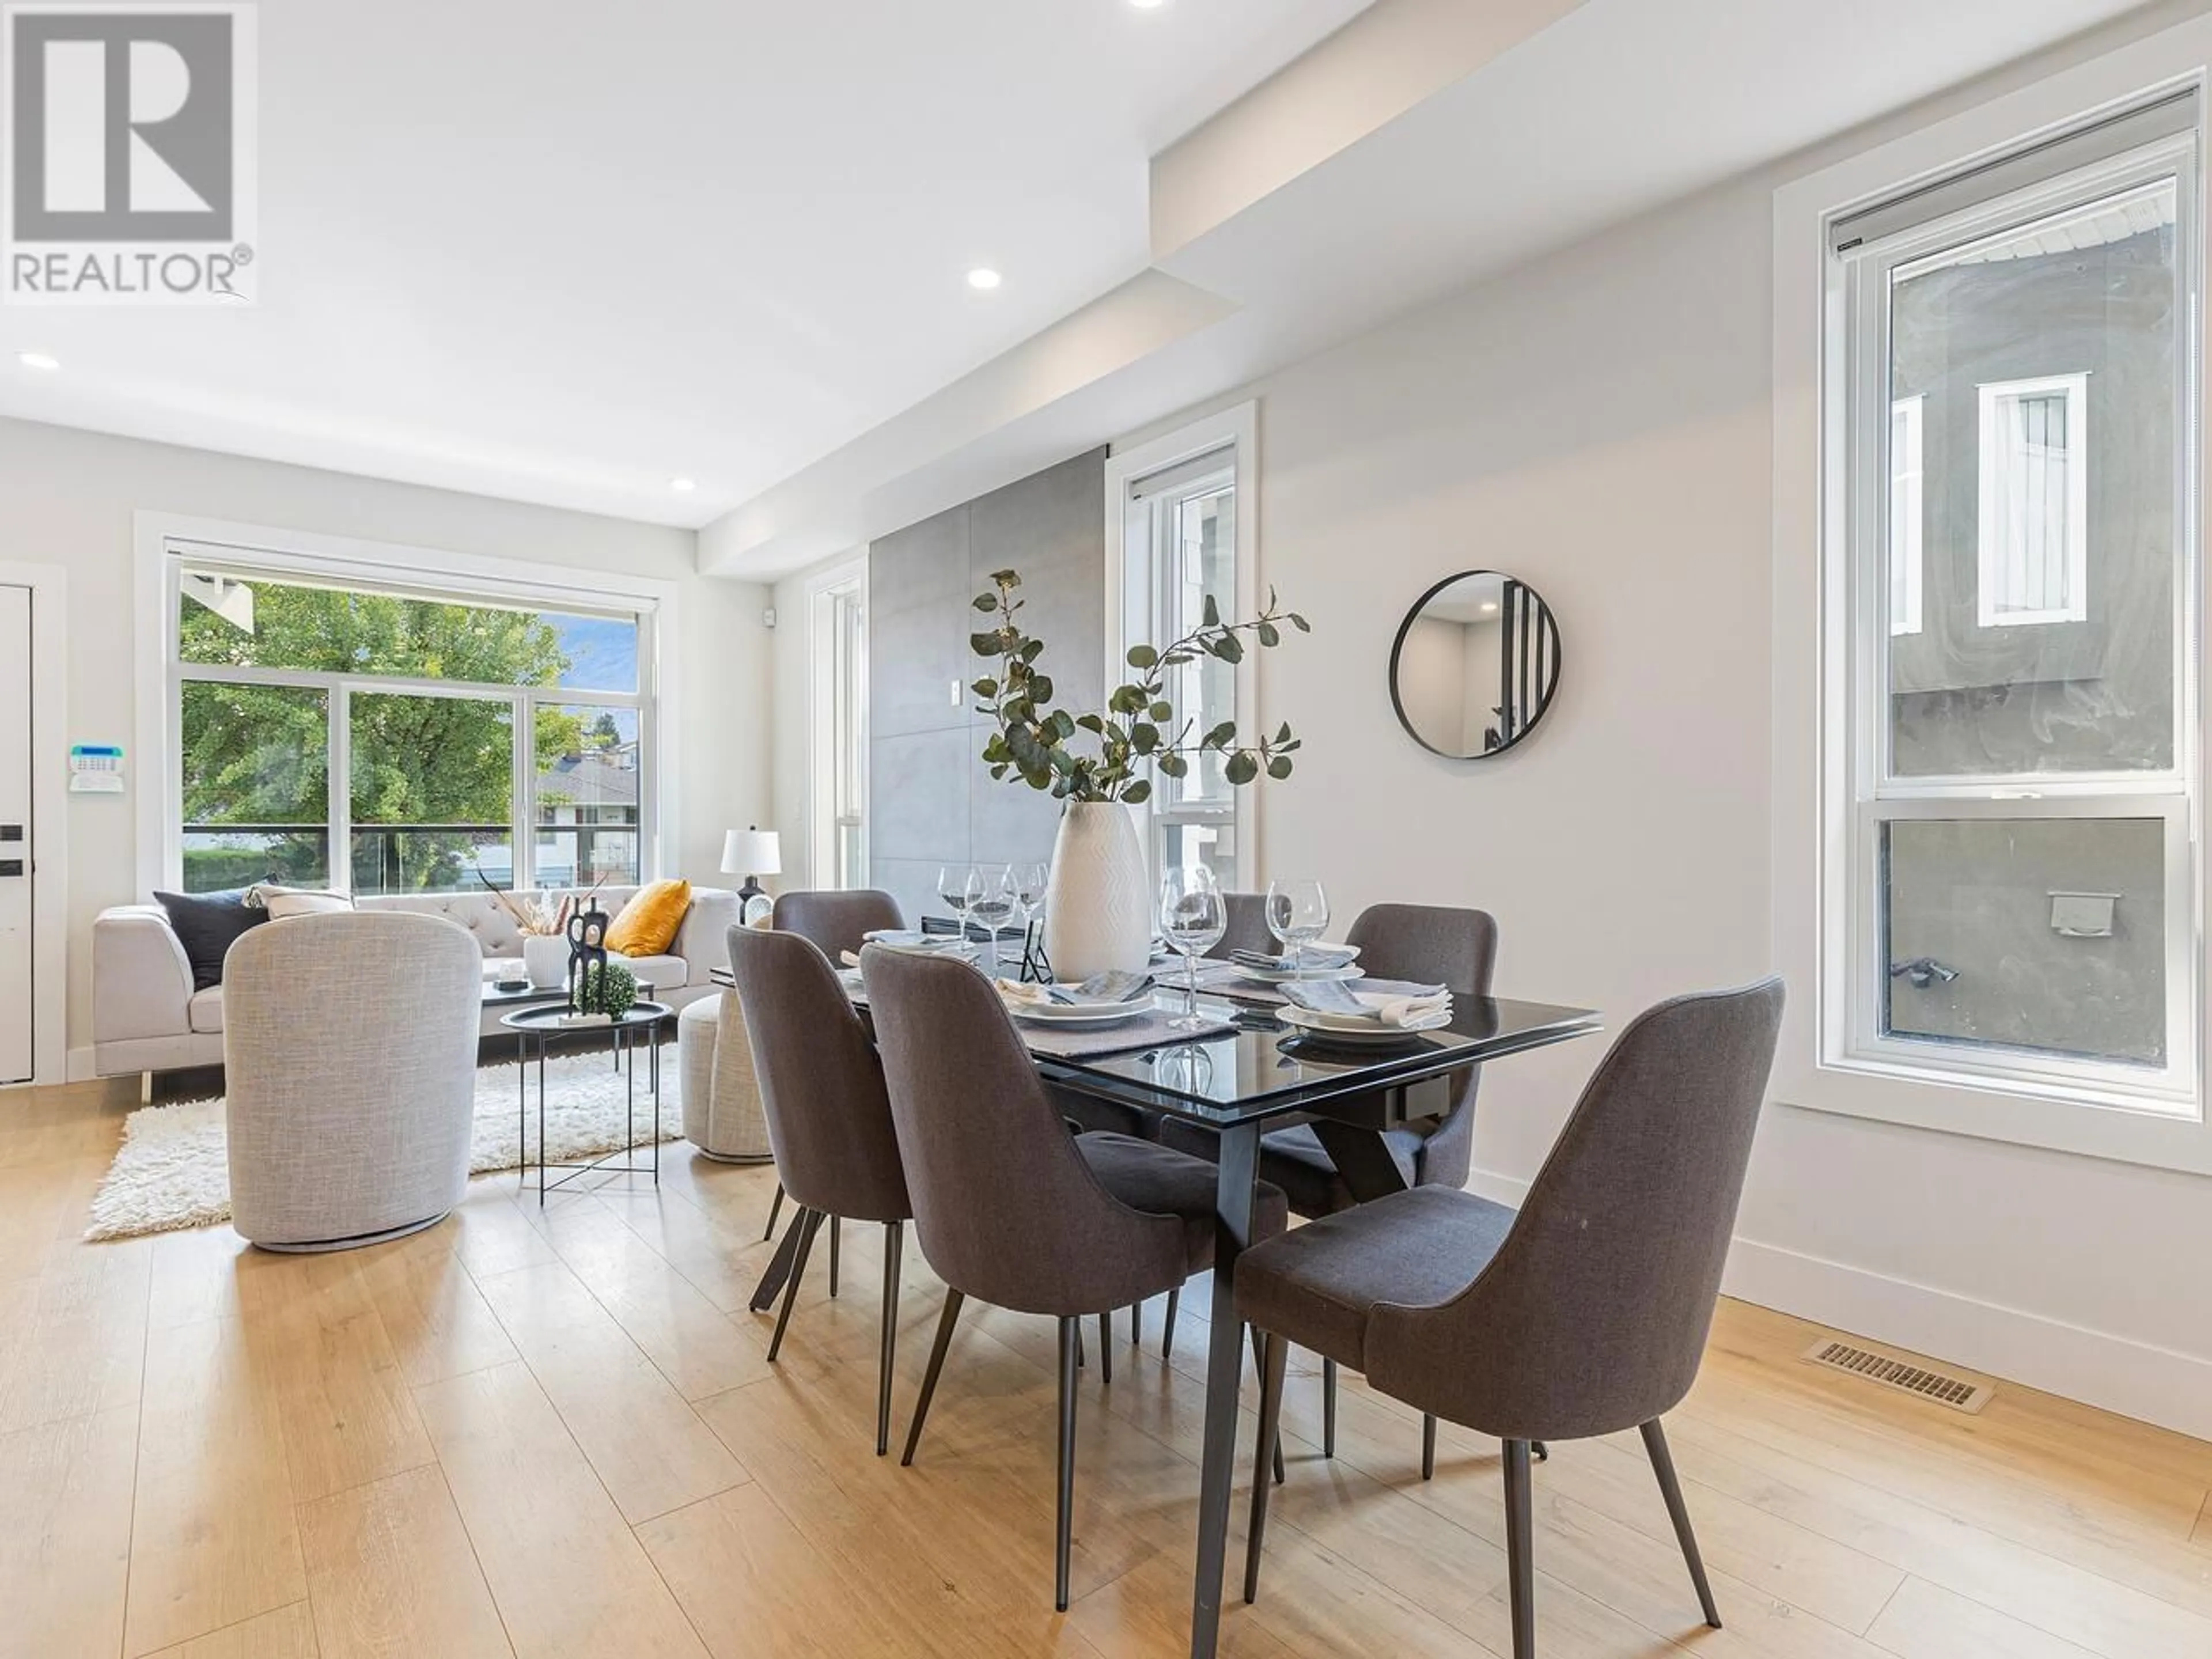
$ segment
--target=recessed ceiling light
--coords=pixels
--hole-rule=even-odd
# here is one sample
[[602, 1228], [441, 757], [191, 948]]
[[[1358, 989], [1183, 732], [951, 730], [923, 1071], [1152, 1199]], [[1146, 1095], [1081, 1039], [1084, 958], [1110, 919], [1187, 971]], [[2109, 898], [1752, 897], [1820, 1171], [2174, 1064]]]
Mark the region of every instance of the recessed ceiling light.
[[1001, 285], [1002, 278], [999, 270], [986, 267], [971, 269], [967, 276], [968, 284], [973, 289], [981, 291], [994, 290]]
[[1495, 612], [1498, 607], [1495, 602], [1485, 602], [1480, 605], [1480, 610], [1485, 612]]
[[1137, 9], [1158, 9], [1164, 3], [1164, 0], [1130, 0], [1130, 3]]
[[674, 490], [680, 493], [689, 493], [696, 489], [695, 482], [688, 477], [678, 477], [670, 480], [670, 487]]
[[25, 351], [19, 354], [19, 362], [23, 367], [41, 371], [58, 371], [61, 366], [59, 360], [49, 354], [38, 351]]

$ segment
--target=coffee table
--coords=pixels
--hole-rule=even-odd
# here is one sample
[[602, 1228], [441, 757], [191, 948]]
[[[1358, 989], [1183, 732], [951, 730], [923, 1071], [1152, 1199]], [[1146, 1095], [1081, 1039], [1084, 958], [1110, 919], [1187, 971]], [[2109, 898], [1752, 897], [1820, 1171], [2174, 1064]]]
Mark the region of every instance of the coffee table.
[[[674, 1012], [666, 1004], [641, 1001], [618, 1018], [590, 1023], [570, 1023], [564, 1001], [554, 1006], [527, 1007], [501, 1017], [501, 1026], [517, 1034], [520, 1061], [519, 1120], [519, 1182], [526, 1188], [528, 1182], [527, 1129], [531, 1054], [534, 1044], [537, 1058], [538, 1126], [538, 1188], [541, 1207], [548, 1193], [591, 1173], [650, 1174], [658, 1187], [661, 1096], [659, 1024]], [[554, 1038], [601, 1034], [611, 1036], [616, 1070], [625, 1077], [626, 1135], [624, 1146], [591, 1160], [566, 1162], [555, 1165], [568, 1173], [549, 1183], [545, 1148], [546, 1059]], [[653, 1132], [651, 1164], [636, 1164], [635, 1116], [637, 1106], [636, 1051], [641, 1041], [647, 1053]]]

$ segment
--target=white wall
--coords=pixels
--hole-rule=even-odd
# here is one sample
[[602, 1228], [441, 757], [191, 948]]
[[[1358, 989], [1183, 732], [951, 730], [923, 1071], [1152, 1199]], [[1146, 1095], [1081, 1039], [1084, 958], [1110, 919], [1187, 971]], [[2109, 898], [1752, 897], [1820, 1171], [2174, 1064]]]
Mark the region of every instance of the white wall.
[[[769, 648], [760, 619], [765, 589], [697, 574], [694, 533], [28, 422], [0, 420], [0, 558], [64, 566], [70, 574], [68, 740], [133, 744], [137, 666], [158, 644], [133, 638], [133, 512], [161, 511], [442, 550], [652, 576], [678, 584], [674, 611], [683, 730], [673, 733], [668, 763], [679, 769], [678, 814], [670, 852], [673, 872], [715, 884], [722, 830], [762, 816], [769, 807]], [[70, 975], [69, 1045], [75, 1051], [92, 1043], [90, 923], [100, 908], [144, 898], [136, 889], [136, 807], [132, 797], [71, 797], [68, 814]], [[153, 777], [148, 757], [128, 754], [132, 792]]]
[[[1262, 871], [1323, 876], [1340, 915], [1383, 898], [1481, 904], [1499, 916], [1501, 994], [1599, 1006], [1613, 1024], [1669, 992], [1744, 981], [1770, 969], [1771, 175], [1684, 203], [1346, 344], [1236, 394], [1260, 398], [1262, 577], [1317, 629], [1262, 659], [1262, 723], [1289, 720], [1306, 743], [1292, 781], [1261, 793]], [[1775, 1104], [1761, 1130], [1731, 1275], [1738, 1293], [2154, 1419], [2212, 1435], [2212, 1180], [1814, 1113]], [[1435, 580], [1477, 566], [1504, 569], [1534, 584], [1559, 618], [1565, 669], [1559, 698], [1534, 740], [1499, 759], [1455, 765], [1423, 753], [1397, 730], [1385, 684], [1390, 641], [1405, 609]], [[1601, 1046], [1589, 1042], [1511, 1060], [1485, 1075], [1476, 1183], [1510, 1194], [1533, 1174]]]

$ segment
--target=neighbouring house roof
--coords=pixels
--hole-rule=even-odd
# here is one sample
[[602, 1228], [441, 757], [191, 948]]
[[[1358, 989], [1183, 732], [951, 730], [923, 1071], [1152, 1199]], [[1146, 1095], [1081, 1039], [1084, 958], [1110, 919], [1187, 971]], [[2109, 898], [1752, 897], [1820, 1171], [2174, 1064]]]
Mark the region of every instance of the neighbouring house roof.
[[541, 802], [583, 807], [621, 805], [635, 808], [639, 802], [639, 776], [633, 749], [624, 748], [564, 756], [546, 767], [540, 787]]

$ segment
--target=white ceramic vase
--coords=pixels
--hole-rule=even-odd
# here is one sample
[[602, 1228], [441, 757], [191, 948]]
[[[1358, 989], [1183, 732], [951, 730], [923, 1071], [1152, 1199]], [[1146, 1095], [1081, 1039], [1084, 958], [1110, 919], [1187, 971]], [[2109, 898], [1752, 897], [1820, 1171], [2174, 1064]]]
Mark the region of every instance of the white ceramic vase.
[[522, 956], [527, 977], [534, 988], [541, 990], [558, 990], [565, 988], [571, 946], [564, 935], [526, 935], [522, 939]]
[[1153, 919], [1145, 860], [1130, 809], [1115, 803], [1070, 802], [1066, 807], [1058, 830], [1046, 891], [1044, 945], [1056, 978], [1066, 982], [1109, 970], [1142, 972], [1149, 961]]

